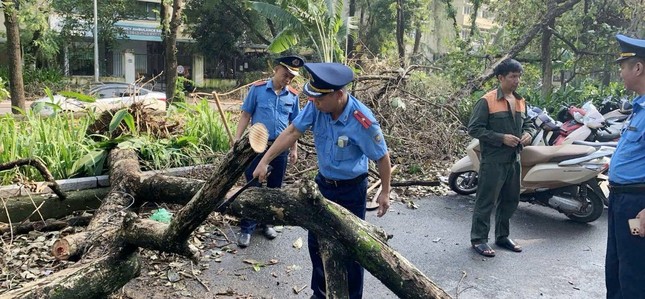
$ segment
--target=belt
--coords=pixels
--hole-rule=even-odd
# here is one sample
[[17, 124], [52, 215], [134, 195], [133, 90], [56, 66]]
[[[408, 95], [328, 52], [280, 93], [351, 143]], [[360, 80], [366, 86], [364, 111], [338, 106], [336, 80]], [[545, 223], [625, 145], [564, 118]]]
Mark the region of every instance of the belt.
[[618, 194], [623, 194], [627, 193], [630, 194], [641, 193], [645, 193], [645, 183], [627, 184], [622, 185], [620, 184], [614, 184], [610, 183], [609, 188], [610, 192]]
[[354, 178], [346, 180], [332, 180], [324, 177], [323, 175], [319, 174], [319, 175], [323, 182], [329, 185], [332, 185], [336, 187], [345, 186], [349, 186], [356, 185], [362, 182], [368, 176], [367, 172], [362, 174]]

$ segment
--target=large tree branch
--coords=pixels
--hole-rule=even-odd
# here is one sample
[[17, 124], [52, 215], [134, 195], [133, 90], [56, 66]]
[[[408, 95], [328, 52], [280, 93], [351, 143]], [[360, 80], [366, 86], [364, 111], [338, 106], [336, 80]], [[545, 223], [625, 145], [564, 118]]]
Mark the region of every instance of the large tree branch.
[[552, 28], [548, 26], [547, 25], [546, 29], [563, 42], [577, 55], [603, 56], [611, 56], [616, 55], [613, 53], [605, 53], [593, 52], [579, 49], [569, 40], [561, 34]]
[[62, 191], [60, 187], [55, 180], [53, 176], [44, 163], [38, 159], [25, 158], [5, 163], [0, 163], [0, 171], [9, 169], [20, 166], [29, 165], [36, 168], [47, 182], [48, 182], [47, 186], [57, 195], [60, 200], [63, 200], [67, 198], [67, 195]]
[[534, 24], [518, 41], [515, 45], [510, 48], [509, 51], [498, 60], [487, 68], [479, 77], [471, 80], [461, 89], [451, 96], [449, 102], [453, 103], [458, 102], [462, 99], [469, 97], [472, 92], [480, 88], [483, 83], [492, 77], [494, 68], [501, 63], [504, 59], [515, 57], [520, 52], [526, 48], [527, 46], [540, 31], [552, 20], [560, 16], [571, 8], [582, 0], [568, 0], [561, 5], [554, 9], [548, 10], [539, 23]]

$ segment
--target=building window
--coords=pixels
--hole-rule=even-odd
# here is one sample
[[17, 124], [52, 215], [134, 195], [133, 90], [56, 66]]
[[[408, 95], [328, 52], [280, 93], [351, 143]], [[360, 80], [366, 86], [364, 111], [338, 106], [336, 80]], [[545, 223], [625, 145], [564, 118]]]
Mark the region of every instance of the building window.
[[464, 6], [463, 13], [465, 15], [470, 15], [471, 13], [472, 4], [467, 4]]
[[461, 37], [464, 41], [465, 40], [469, 37], [470, 31], [469, 29], [465, 28], [461, 30]]
[[140, 19], [147, 20], [159, 20], [159, 16], [158, 15], [161, 9], [160, 5], [159, 3], [143, 2], [138, 2], [137, 4], [140, 8], [140, 11], [144, 12], [143, 13], [143, 14], [140, 18]]

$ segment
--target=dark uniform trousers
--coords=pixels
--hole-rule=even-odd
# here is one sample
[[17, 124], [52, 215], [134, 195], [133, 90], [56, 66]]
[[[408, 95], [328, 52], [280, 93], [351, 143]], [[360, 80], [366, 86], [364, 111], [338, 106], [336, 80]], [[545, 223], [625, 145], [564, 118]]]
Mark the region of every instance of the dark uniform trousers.
[[472, 221], [471, 234], [471, 242], [475, 244], [488, 242], [488, 237], [490, 229], [490, 218], [494, 207], [496, 206], [495, 229], [495, 240], [509, 236], [510, 230], [509, 226], [510, 219], [517, 207], [519, 202], [521, 168], [520, 161], [505, 163], [481, 163], [478, 179], [479, 178], [476, 198]]
[[[366, 212], [367, 178], [352, 185], [347, 185], [337, 186], [326, 182], [322, 176], [318, 174], [315, 180], [321, 193], [325, 198], [338, 204], [347, 209], [359, 218], [364, 220]], [[326, 291], [326, 287], [323, 264], [322, 260], [319, 254], [319, 244], [315, 235], [310, 232], [308, 234], [308, 245], [309, 253], [313, 268], [312, 275], [311, 286], [314, 293], [318, 298], [325, 298]], [[349, 298], [354, 299], [362, 299], [364, 270], [359, 263], [354, 261], [348, 263], [346, 266], [348, 274]]]
[[606, 274], [607, 299], [622, 299], [645, 298], [645, 277], [642, 272], [645, 271], [645, 239], [638, 236], [631, 235], [630, 229], [628, 223], [628, 219], [633, 218], [642, 210], [645, 209], [645, 195], [642, 193], [620, 193], [612, 191], [609, 197], [608, 220], [608, 234], [605, 276]]
[[[272, 188], [281, 188], [286, 171], [289, 151], [284, 151], [268, 164], [273, 168], [267, 179], [267, 187]], [[241, 233], [246, 233], [251, 234], [255, 229], [257, 225], [256, 221], [249, 219], [241, 219], [240, 223]], [[264, 155], [264, 152], [255, 158], [245, 172], [245, 177], [247, 182], [253, 179], [253, 172]], [[259, 181], [255, 186], [260, 186]]]

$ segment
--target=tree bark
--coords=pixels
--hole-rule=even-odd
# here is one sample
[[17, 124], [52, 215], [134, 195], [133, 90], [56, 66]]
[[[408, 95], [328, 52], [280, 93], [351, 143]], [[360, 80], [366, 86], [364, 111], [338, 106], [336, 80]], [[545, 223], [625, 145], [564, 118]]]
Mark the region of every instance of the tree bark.
[[399, 64], [401, 67], [405, 67], [405, 55], [404, 30], [405, 26], [404, 13], [404, 0], [396, 0], [396, 40], [398, 52]]
[[461, 89], [451, 96], [448, 102], [459, 102], [461, 99], [469, 97], [472, 92], [480, 88], [482, 84], [493, 76], [493, 69], [505, 59], [514, 57], [527, 46], [540, 31], [543, 30], [548, 23], [572, 8], [576, 4], [582, 0], [569, 0], [553, 9], [549, 9], [539, 23], [535, 24], [519, 39], [515, 45], [511, 47], [509, 51], [486, 69], [483, 74], [476, 78], [471, 80]]
[[[554, 27], [555, 19], [551, 19], [542, 30], [541, 50], [542, 72], [542, 80], [541, 93], [542, 99], [546, 99], [550, 96], [553, 86], [553, 74], [551, 52], [551, 42], [552, 32], [548, 29]], [[554, 0], [549, 0], [547, 6], [550, 10], [556, 5]]]
[[88, 225], [89, 221], [91, 220], [91, 216], [78, 216], [66, 220], [48, 219], [44, 221], [27, 221], [23, 223], [14, 223], [11, 225], [4, 223], [0, 223], [0, 235], [5, 233], [18, 234], [23, 234], [27, 233], [31, 231], [54, 231], [63, 229], [70, 226], [84, 226]]
[[7, 39], [7, 54], [9, 66], [9, 80], [12, 109], [12, 114], [20, 114], [20, 110], [26, 111], [24, 84], [23, 81], [23, 71], [20, 40], [20, 33], [18, 17], [19, 2], [16, 0], [10, 1], [2, 2], [2, 6], [4, 14]]
[[101, 203], [100, 199], [105, 197], [109, 193], [109, 188], [94, 189], [78, 191], [68, 191], [68, 197], [65, 201], [41, 196], [22, 196], [5, 199], [8, 213], [0, 212], [0, 222], [20, 222], [26, 220], [39, 220], [53, 218], [60, 218], [71, 214], [75, 211], [86, 210], [92, 210], [98, 208]]
[[[354, 54], [353, 52], [354, 46], [354, 38], [351, 34], [347, 36], [348, 41], [347, 42], [347, 47], [345, 55], [348, 60], [353, 58]], [[348, 16], [351, 18], [354, 18], [356, 13], [356, 0], [349, 0]]]
[[112, 293], [118, 290], [130, 280], [139, 275], [141, 264], [136, 254], [131, 254], [123, 257], [119, 256], [108, 256], [97, 259], [87, 264], [82, 264], [61, 271], [39, 280], [35, 281], [15, 290], [0, 295], [0, 299], [30, 299], [51, 298], [49, 299], [84, 298], [105, 298]]
[[172, 0], [172, 7], [168, 2], [170, 0], [162, 1], [162, 17], [161, 21], [163, 42], [165, 47], [165, 58], [166, 62], [165, 67], [166, 89], [166, 97], [169, 104], [172, 104], [176, 87], [177, 73], [177, 59], [176, 55], [177, 51], [177, 37], [179, 28], [182, 24], [182, 20], [181, 16], [184, 5], [184, 0]]
[[348, 256], [343, 247], [339, 246], [334, 246], [333, 240], [323, 238], [319, 238], [319, 250], [325, 272], [327, 294], [327, 299], [349, 299], [349, 294], [348, 275], [345, 269], [346, 263], [350, 261]]

